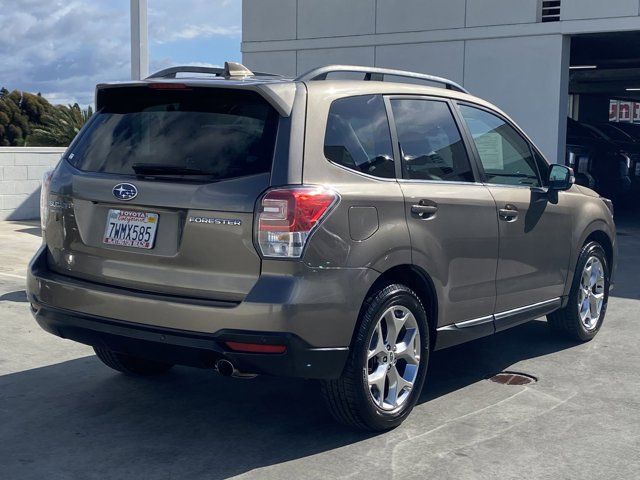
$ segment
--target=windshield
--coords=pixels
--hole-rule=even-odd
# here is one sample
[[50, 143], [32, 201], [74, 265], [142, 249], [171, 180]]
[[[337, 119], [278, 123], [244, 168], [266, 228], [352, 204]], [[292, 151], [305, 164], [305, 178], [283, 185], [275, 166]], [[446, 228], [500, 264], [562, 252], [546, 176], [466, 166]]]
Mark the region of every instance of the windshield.
[[616, 141], [629, 142], [634, 141], [629, 135], [615, 127], [615, 126], [604, 124], [597, 127], [609, 138]]
[[277, 113], [262, 97], [252, 92], [206, 88], [186, 88], [179, 90], [164, 90], [145, 87], [112, 88], [102, 92], [103, 106], [95, 115], [67, 152], [67, 160], [78, 169], [85, 171], [130, 175], [138, 174], [184, 176], [203, 175], [212, 181], [269, 172], [271, 168], [277, 118]]

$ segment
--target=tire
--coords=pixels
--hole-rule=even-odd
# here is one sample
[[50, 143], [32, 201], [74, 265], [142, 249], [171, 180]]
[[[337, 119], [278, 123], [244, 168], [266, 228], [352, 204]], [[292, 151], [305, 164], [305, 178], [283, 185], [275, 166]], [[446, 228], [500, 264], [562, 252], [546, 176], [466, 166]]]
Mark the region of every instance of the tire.
[[[368, 297], [363, 306], [349, 357], [341, 377], [336, 380], [326, 380], [321, 383], [323, 397], [333, 417], [342, 424], [362, 430], [381, 431], [393, 429], [403, 422], [416, 404], [425, 381], [430, 349], [429, 329], [425, 310], [419, 298], [412, 290], [401, 284], [391, 284], [377, 291]], [[387, 350], [394, 336], [391, 323], [396, 324], [395, 349]], [[370, 386], [369, 380], [381, 378], [374, 385]], [[398, 385], [403, 386], [398, 393]], [[368, 354], [374, 355], [368, 360]]]
[[144, 359], [135, 357], [100, 347], [93, 347], [98, 358], [107, 366], [117, 371], [134, 376], [149, 376], [164, 373], [174, 366], [171, 364]]
[[[606, 312], [609, 294], [610, 282], [610, 269], [605, 252], [600, 244], [596, 242], [589, 242], [583, 247], [578, 259], [567, 306], [547, 315], [547, 321], [551, 330], [566, 338], [579, 342], [588, 342], [594, 338], [602, 326]], [[589, 309], [581, 311], [580, 305], [584, 305], [585, 292], [590, 290], [583, 286], [583, 275], [590, 264], [592, 271], [601, 265], [603, 277], [602, 281], [593, 286], [591, 290], [593, 295], [586, 298], [587, 304], [592, 297], [595, 306], [594, 310]], [[599, 294], [601, 292], [602, 303], [598, 314], [596, 316]], [[591, 278], [598, 275], [592, 275], [584, 278]]]

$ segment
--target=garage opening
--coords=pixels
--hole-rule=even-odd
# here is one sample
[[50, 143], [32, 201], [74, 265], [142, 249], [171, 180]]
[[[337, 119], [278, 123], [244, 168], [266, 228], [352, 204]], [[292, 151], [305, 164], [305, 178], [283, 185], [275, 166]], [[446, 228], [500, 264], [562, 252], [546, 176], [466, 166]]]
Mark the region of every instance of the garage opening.
[[591, 188], [613, 200], [618, 208], [627, 208], [638, 203], [640, 196], [640, 32], [617, 32], [574, 36], [571, 41], [571, 50], [569, 92], [569, 115], [567, 129], [567, 163], [575, 169], [577, 182]]

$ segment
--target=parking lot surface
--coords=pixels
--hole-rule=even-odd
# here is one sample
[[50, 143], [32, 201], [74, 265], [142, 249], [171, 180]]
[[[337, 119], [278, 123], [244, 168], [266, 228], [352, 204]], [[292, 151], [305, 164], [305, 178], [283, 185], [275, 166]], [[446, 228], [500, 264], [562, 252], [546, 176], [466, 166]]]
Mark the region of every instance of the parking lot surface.
[[[315, 382], [262, 377], [251, 380], [226, 379], [208, 371], [177, 367], [165, 376], [143, 379], [130, 378], [106, 368], [93, 356], [91, 348], [45, 334], [32, 319], [24, 291], [26, 264], [40, 243], [37, 224], [0, 222], [0, 462], [0, 479], [178, 479], [264, 478], [509, 479], [640, 479], [640, 228], [640, 221], [623, 218], [619, 225], [619, 271], [603, 328], [594, 341], [580, 346], [554, 337], [541, 319], [503, 333], [433, 354], [422, 399], [406, 423], [392, 432], [377, 435], [357, 433], [335, 424], [324, 410]], [[523, 372], [537, 377], [539, 382], [526, 386], [496, 384], [486, 379], [503, 370]]]

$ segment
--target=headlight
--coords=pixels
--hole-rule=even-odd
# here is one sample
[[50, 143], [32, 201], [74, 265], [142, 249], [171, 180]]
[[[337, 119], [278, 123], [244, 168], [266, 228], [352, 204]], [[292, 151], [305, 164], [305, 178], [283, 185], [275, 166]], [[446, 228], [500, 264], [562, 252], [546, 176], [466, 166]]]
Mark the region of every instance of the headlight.
[[47, 171], [43, 174], [40, 197], [40, 211], [41, 227], [44, 233], [47, 222], [49, 215], [49, 197], [51, 182], [54, 170], [53, 169]]

